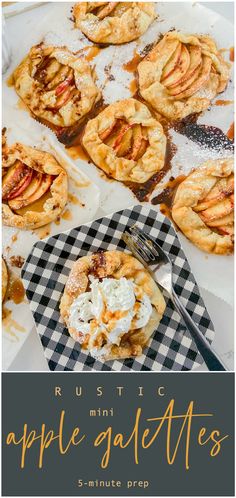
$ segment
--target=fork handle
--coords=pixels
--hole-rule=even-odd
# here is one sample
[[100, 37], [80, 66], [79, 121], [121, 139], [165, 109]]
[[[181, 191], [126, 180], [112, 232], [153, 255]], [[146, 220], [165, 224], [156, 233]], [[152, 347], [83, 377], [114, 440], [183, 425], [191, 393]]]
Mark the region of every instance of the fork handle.
[[171, 298], [174, 305], [176, 309], [183, 319], [187, 328], [189, 331], [195, 343], [207, 366], [210, 371], [225, 371], [228, 369], [224, 365], [222, 361], [214, 351], [205, 337], [196, 325], [184, 307], [173, 288]]

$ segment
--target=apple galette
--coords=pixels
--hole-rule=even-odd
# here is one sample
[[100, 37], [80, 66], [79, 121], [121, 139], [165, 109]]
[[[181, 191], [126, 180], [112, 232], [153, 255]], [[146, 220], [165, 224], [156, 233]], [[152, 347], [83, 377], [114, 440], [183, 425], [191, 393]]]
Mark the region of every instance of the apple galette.
[[210, 253], [219, 254], [227, 254], [233, 252], [234, 222], [234, 184], [233, 159], [219, 159], [207, 161], [189, 175], [179, 186], [176, 193], [172, 209], [172, 216], [175, 222], [185, 235], [197, 246], [201, 249]]
[[7, 266], [3, 258], [2, 259], [2, 302], [3, 302], [6, 296], [6, 293], [8, 285], [8, 273]]
[[74, 340], [80, 343], [83, 351], [90, 353], [94, 358], [105, 360], [122, 359], [140, 355], [143, 349], [161, 320], [166, 306], [164, 299], [157, 285], [142, 264], [131, 255], [118, 251], [108, 251], [79, 258], [74, 264], [71, 270], [60, 305], [61, 316]]
[[58, 127], [68, 127], [77, 123], [89, 112], [100, 97], [100, 92], [96, 86], [94, 73], [86, 60], [72, 53], [67, 48], [57, 48], [50, 46], [45, 46], [41, 43], [31, 48], [30, 52], [13, 73], [15, 90], [34, 115], [47, 122]]
[[224, 90], [229, 80], [230, 74], [230, 64], [225, 61], [216, 46], [215, 42], [211, 37], [203, 35], [188, 35], [173, 31], [167, 33], [161, 40], [138, 65], [139, 90], [143, 98], [152, 105], [154, 109], [168, 118], [174, 120], [182, 119], [192, 113], [197, 113], [207, 109], [211, 101], [216, 95]]
[[156, 17], [154, 4], [150, 2], [145, 3], [139, 2], [81, 2], [75, 4], [73, 11], [75, 26], [79, 28], [89, 39], [96, 43], [107, 44], [122, 44], [136, 39], [144, 33], [145, 33], [149, 26]]
[[31, 229], [40, 227], [56, 219], [61, 213], [67, 201], [67, 174], [54, 157], [49, 153], [18, 143], [8, 146], [4, 141], [3, 145], [2, 158], [3, 173], [2, 184], [2, 198], [3, 224], [23, 229]]
[[93, 119], [88, 122], [86, 126], [83, 138], [83, 145], [87, 151], [94, 163], [109, 176], [120, 181], [130, 181], [140, 183], [146, 182], [153, 174], [161, 170], [164, 166], [166, 146], [166, 137], [160, 123], [152, 117], [151, 113], [145, 105], [136, 100], [131, 98], [126, 100], [120, 101], [110, 105]]

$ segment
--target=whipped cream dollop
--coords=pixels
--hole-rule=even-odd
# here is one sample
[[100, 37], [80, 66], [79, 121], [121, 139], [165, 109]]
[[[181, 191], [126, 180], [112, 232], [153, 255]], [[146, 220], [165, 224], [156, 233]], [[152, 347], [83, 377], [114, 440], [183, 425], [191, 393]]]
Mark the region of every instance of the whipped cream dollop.
[[107, 356], [113, 344], [119, 345], [123, 335], [134, 329], [138, 329], [144, 327], [148, 322], [152, 313], [152, 306], [149, 297], [133, 281], [123, 277], [119, 279], [109, 278], [105, 278], [101, 281], [97, 279], [90, 277], [90, 290], [79, 295], [73, 302], [70, 308], [69, 317], [69, 325], [72, 330], [71, 334], [75, 340], [85, 345], [86, 347], [95, 358], [101, 358]]

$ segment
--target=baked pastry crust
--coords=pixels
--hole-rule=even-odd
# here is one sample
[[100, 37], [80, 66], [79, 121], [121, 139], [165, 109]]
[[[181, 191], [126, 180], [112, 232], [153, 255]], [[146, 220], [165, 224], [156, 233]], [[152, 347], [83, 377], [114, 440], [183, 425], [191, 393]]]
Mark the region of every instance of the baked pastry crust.
[[192, 113], [198, 113], [208, 108], [212, 100], [218, 93], [223, 92], [230, 78], [230, 69], [231, 65], [224, 60], [212, 38], [204, 35], [188, 35], [173, 31], [167, 33], [162, 39], [139, 64], [137, 69], [139, 82], [139, 89], [142, 96], [157, 111], [161, 114], [172, 120], [177, 120], [182, 119]]
[[83, 347], [83, 341], [76, 330], [69, 326], [69, 314], [70, 306], [77, 297], [88, 290], [89, 282], [89, 276], [95, 276], [100, 279], [111, 277], [117, 279], [124, 277], [131, 279], [146, 293], [151, 302], [153, 311], [149, 321], [146, 326], [129, 332], [123, 336], [119, 345], [112, 345], [110, 352], [104, 359], [108, 360], [123, 359], [135, 356], [141, 355], [143, 349], [147, 344], [163, 315], [166, 306], [165, 301], [161, 292], [149, 273], [140, 262], [130, 255], [119, 251], [107, 251], [103, 253], [96, 253], [90, 256], [81, 257], [74, 263], [68, 278], [60, 304], [60, 308], [61, 316], [66, 325], [71, 336], [77, 341], [81, 343], [83, 348], [89, 352], [86, 343]]
[[86, 126], [83, 138], [83, 145], [95, 164], [109, 176], [120, 181], [130, 181], [140, 183], [144, 183], [154, 174], [162, 169], [164, 165], [166, 148], [166, 137], [160, 123], [152, 117], [151, 113], [145, 105], [132, 98], [123, 100], [110, 105], [93, 119], [88, 122]]
[[143, 34], [144, 34], [150, 25], [156, 17], [154, 3], [149, 2], [145, 3], [139, 2], [81, 2], [75, 4], [73, 11], [75, 26], [81, 30], [90, 40], [96, 43], [122, 44], [136, 39]]
[[28, 206], [28, 210], [22, 215], [18, 214], [11, 209], [7, 202], [3, 201], [2, 208], [2, 220], [4, 225], [15, 227], [21, 229], [34, 229], [42, 226], [54, 220], [60, 215], [66, 204], [68, 187], [67, 173], [50, 153], [35, 149], [29, 146], [24, 145], [20, 143], [16, 143], [10, 146], [3, 144], [3, 156], [2, 161], [3, 169], [6, 170], [15, 164], [16, 161], [20, 161], [28, 167], [40, 173], [51, 175], [56, 177], [52, 182], [49, 191], [51, 196], [45, 202], [39, 212], [33, 211], [32, 208], [33, 204]]
[[172, 209], [172, 217], [175, 222], [188, 239], [201, 249], [209, 253], [218, 254], [227, 254], [233, 252], [234, 218], [234, 203], [233, 196], [234, 188], [233, 159], [228, 159], [209, 160], [204, 163], [187, 177], [179, 186], [176, 193]]
[[31, 48], [30, 52], [16, 69], [13, 74], [15, 90], [34, 115], [58, 127], [68, 127], [73, 125], [80, 121], [92, 108], [101, 95], [95, 83], [95, 76], [88, 63], [85, 59], [75, 55], [66, 48], [58, 48], [51, 46], [46, 46], [40, 44]]
[[2, 259], [2, 302], [3, 302], [5, 298], [8, 285], [8, 279], [9, 281], [7, 266], [3, 258]]

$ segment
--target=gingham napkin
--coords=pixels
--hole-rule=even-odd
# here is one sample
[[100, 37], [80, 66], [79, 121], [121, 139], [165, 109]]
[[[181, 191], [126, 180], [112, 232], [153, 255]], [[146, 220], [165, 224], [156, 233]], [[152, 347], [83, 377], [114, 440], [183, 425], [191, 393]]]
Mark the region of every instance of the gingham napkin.
[[202, 358], [198, 353], [192, 339], [170, 301], [167, 298], [167, 306], [163, 317], [147, 347], [143, 352], [142, 356], [131, 359], [102, 362], [95, 359], [81, 351], [80, 345], [71, 338], [60, 317], [59, 308], [59, 303], [70, 270], [75, 260], [90, 253], [100, 250], [127, 250], [121, 236], [125, 229], [135, 223], [156, 239], [161, 246], [169, 255], [174, 263], [174, 277], [175, 289], [189, 313], [210, 342], [214, 337], [214, 329], [193, 275], [174, 229], [169, 220], [149, 207], [139, 205], [132, 208], [117, 212], [35, 244], [22, 270], [22, 277], [31, 309], [50, 369], [56, 371], [68, 370], [83, 371], [93, 370], [100, 371], [164, 371], [168, 370], [183, 371], [192, 369], [202, 364]]

